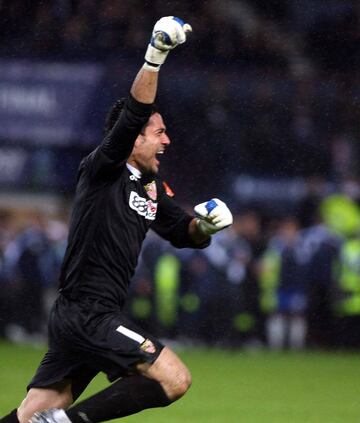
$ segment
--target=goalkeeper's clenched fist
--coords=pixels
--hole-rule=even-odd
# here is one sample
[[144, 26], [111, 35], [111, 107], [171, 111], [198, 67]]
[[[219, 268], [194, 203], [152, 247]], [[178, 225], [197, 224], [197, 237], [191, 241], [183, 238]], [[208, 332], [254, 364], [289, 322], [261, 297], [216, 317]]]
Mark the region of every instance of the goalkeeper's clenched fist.
[[231, 212], [224, 202], [218, 199], [212, 199], [212, 200], [205, 202], [195, 206], [194, 210], [197, 217], [197, 225], [200, 232], [207, 236], [209, 236], [229, 226], [233, 223], [233, 217]]
[[148, 70], [157, 72], [162, 64], [164, 63], [169, 51], [173, 49], [180, 44], [184, 43], [187, 37], [187, 33], [192, 31], [191, 26], [179, 18], [172, 16], [166, 16], [157, 21], [153, 29], [152, 36], [145, 55], [145, 68]]

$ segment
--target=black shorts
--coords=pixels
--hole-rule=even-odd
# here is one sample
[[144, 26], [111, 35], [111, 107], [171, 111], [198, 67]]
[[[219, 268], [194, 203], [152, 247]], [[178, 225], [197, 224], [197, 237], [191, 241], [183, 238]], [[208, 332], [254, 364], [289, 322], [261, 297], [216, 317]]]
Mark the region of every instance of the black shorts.
[[28, 389], [35, 387], [46, 387], [65, 379], [71, 380], [74, 400], [80, 395], [92, 379], [100, 372], [104, 372], [110, 381], [132, 373], [136, 364], [144, 362], [153, 363], [159, 355], [164, 346], [158, 340], [145, 332], [125, 317], [121, 310], [114, 310], [90, 300], [78, 302], [69, 300], [60, 295], [53, 307], [49, 320], [49, 348], [40, 364], [34, 377], [28, 385]]

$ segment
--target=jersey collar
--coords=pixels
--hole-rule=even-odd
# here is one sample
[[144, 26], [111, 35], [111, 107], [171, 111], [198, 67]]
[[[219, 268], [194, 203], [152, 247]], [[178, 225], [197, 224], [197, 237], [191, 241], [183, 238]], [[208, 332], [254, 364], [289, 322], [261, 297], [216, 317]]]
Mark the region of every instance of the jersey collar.
[[128, 163], [126, 163], [126, 166], [128, 169], [136, 179], [141, 179], [142, 174], [141, 173], [139, 170]]

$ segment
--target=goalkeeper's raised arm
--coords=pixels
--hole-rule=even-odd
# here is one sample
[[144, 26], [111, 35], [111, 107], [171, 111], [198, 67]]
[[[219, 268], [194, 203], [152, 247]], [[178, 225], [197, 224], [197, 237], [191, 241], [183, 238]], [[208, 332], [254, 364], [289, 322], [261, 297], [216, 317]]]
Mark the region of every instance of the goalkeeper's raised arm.
[[153, 29], [151, 38], [145, 54], [145, 62], [142, 68], [138, 74], [133, 84], [131, 91], [132, 96], [138, 101], [144, 103], [154, 103], [157, 90], [158, 74], [161, 67], [164, 63], [170, 51], [177, 47], [179, 44], [183, 44], [186, 40], [188, 32], [192, 31], [191, 26], [179, 18], [172, 16], [164, 17], [157, 21]]
[[[143, 136], [146, 126], [152, 126], [154, 119], [159, 131], [164, 127], [160, 114], [154, 112], [153, 104], [157, 95], [159, 71], [170, 50], [185, 42], [187, 34], [191, 29], [190, 25], [184, 23], [181, 19], [169, 16], [160, 19], [154, 26], [145, 55], [145, 61], [135, 78], [130, 91], [130, 96], [117, 100], [108, 112], [104, 130], [104, 138], [100, 146], [86, 160], [88, 172], [93, 179], [106, 172], [113, 172], [129, 158], [133, 151], [134, 145], [138, 145], [143, 138], [139, 134]], [[131, 157], [130, 164], [134, 165], [135, 157]], [[140, 163], [135, 163], [136, 168]]]

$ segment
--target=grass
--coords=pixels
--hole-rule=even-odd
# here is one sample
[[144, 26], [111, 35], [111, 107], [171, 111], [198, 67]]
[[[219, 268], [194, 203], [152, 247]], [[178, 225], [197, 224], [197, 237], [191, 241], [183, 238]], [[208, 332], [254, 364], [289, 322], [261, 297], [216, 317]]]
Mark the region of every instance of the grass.
[[[186, 350], [177, 352], [191, 369], [193, 377], [193, 385], [187, 395], [178, 402], [165, 409], [148, 410], [136, 415], [120, 420], [129, 423], [141, 422], [174, 423], [186, 422], [207, 423], [324, 423], [360, 423], [360, 355], [356, 353], [314, 352], [297, 353], [241, 352], [230, 352], [218, 350]], [[45, 350], [22, 346], [16, 346], [0, 342], [0, 415], [4, 414], [18, 404], [25, 394], [25, 385], [31, 377]], [[83, 396], [87, 396], [106, 386], [107, 382], [103, 375], [99, 375], [90, 385]]]

